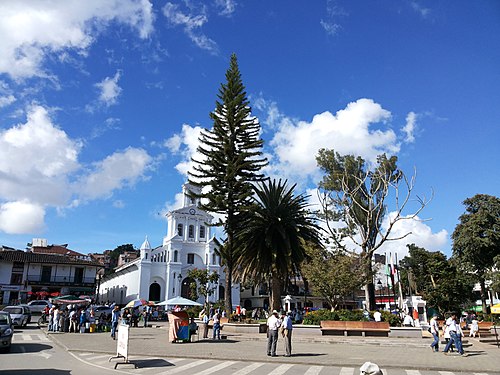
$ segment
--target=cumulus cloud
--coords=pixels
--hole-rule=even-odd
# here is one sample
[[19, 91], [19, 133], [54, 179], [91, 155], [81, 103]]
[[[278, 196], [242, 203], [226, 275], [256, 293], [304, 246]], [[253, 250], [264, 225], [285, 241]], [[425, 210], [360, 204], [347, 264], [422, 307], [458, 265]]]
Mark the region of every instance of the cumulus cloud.
[[369, 161], [375, 161], [377, 156], [382, 153], [395, 154], [400, 150], [396, 135], [387, 125], [391, 118], [391, 113], [371, 99], [360, 99], [350, 103], [343, 109], [334, 114], [328, 111], [315, 115], [311, 121], [281, 121], [279, 127], [270, 143], [273, 149], [275, 156], [272, 167], [278, 174], [291, 176], [297, 179], [317, 178], [318, 169], [315, 159], [319, 149], [324, 148], [333, 149], [341, 154], [351, 154], [358, 155]]
[[59, 211], [66, 207], [76, 207], [83, 202], [93, 199], [105, 198], [111, 196], [114, 190], [135, 184], [140, 179], [145, 178], [145, 174], [152, 163], [152, 158], [142, 149], [129, 148], [122, 152], [117, 152], [96, 164], [81, 178], [83, 168], [78, 158], [83, 144], [72, 139], [53, 123], [49, 110], [39, 105], [33, 105], [28, 109], [26, 122], [14, 126], [8, 129], [0, 131], [0, 230], [9, 233], [34, 233], [44, 228], [45, 211], [52, 207]]
[[163, 13], [172, 27], [181, 26], [188, 37], [200, 48], [208, 51], [214, 54], [218, 54], [218, 48], [217, 43], [201, 32], [202, 27], [208, 20], [205, 7], [204, 6], [200, 7], [197, 11], [198, 14], [193, 14], [181, 11], [179, 5], [167, 2], [163, 9]]
[[100, 90], [99, 101], [108, 107], [117, 103], [118, 98], [122, 90], [122, 89], [118, 84], [121, 75], [121, 71], [117, 71], [114, 77], [107, 77], [102, 81], [94, 85]]
[[188, 171], [192, 170], [193, 163], [190, 159], [194, 158], [199, 161], [203, 160], [203, 156], [196, 151], [199, 144], [198, 140], [202, 129], [200, 126], [191, 126], [187, 124], [183, 124], [181, 133], [173, 135], [173, 136], [164, 142], [164, 146], [168, 148], [172, 154], [180, 155], [182, 159], [176, 166], [177, 171], [182, 175], [187, 177]]
[[103, 160], [94, 164], [93, 171], [80, 179], [77, 190], [82, 197], [86, 199], [91, 199], [106, 198], [112, 195], [113, 191], [135, 183], [140, 179], [145, 177], [145, 171], [152, 162], [152, 157], [144, 150], [130, 147], [123, 151], [116, 152]]
[[401, 130], [406, 134], [405, 141], [407, 143], [413, 143], [415, 140], [414, 131], [415, 133], [416, 126], [417, 114], [413, 112], [409, 112], [406, 118], [406, 124]]
[[84, 54], [94, 40], [94, 35], [97, 31], [106, 27], [112, 22], [118, 22], [129, 26], [137, 30], [140, 38], [147, 38], [153, 30], [153, 24], [154, 16], [151, 3], [146, 0], [68, 0], [60, 2], [54, 2], [50, 0], [31, 0], [27, 1], [0, 1], [0, 51], [0, 73], [5, 73], [16, 79], [20, 79], [35, 76], [45, 77], [49, 74], [43, 70], [43, 64], [48, 54], [63, 56], [70, 50]]
[[45, 211], [43, 207], [37, 204], [32, 203], [28, 201], [16, 201], [12, 202], [8, 202], [4, 204], [0, 204], [0, 231], [11, 234], [38, 233], [44, 229], [44, 221]]

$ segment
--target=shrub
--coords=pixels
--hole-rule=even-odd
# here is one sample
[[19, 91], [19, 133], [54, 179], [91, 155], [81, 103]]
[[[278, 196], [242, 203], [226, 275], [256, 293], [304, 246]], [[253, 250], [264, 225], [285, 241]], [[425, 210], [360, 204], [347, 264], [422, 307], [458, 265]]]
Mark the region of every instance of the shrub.
[[[353, 321], [364, 321], [368, 320], [364, 317], [363, 310], [340, 310], [332, 311], [324, 309], [309, 312], [304, 316], [303, 324], [310, 325], [320, 325], [321, 320]], [[392, 314], [387, 311], [381, 311], [382, 315], [382, 321], [389, 322], [390, 326], [400, 326], [400, 320], [399, 316]]]

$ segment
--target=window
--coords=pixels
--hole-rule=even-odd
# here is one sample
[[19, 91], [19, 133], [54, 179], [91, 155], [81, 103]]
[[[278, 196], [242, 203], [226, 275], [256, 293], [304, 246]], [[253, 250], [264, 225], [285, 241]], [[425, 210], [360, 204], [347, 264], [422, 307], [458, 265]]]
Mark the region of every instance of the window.
[[205, 226], [201, 225], [203, 226], [200, 226], [200, 238], [205, 238]]
[[216, 263], [216, 255], [214, 252], [212, 255], [212, 265], [215, 265]]
[[178, 224], [177, 227], [177, 232], [178, 236], [183, 236], [183, 224]]
[[193, 225], [189, 225], [189, 235], [188, 233], [189, 238], [194, 238], [194, 227]]
[[189, 253], [188, 255], [187, 253], [187, 263], [190, 264], [194, 264], [194, 255], [193, 253]]
[[178, 262], [178, 252], [176, 249], [174, 252], [174, 262]]

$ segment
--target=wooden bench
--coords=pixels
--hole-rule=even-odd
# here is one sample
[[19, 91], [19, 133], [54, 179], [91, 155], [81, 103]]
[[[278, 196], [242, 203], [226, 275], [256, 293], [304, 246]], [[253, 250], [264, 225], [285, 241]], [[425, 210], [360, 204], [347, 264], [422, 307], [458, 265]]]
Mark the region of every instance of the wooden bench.
[[368, 335], [377, 336], [388, 336], [390, 330], [390, 326], [388, 322], [360, 321], [321, 321], [320, 325], [321, 329], [322, 335], [341, 335], [345, 336], [354, 335], [360, 335], [364, 337]]
[[[477, 337], [481, 338], [481, 336], [492, 336], [491, 329], [493, 325], [492, 322], [486, 321], [480, 321], [482, 322], [478, 322], [478, 327], [479, 329], [477, 333], [476, 332]], [[469, 329], [466, 329], [462, 328], [463, 333], [465, 337], [468, 337], [470, 333], [470, 323], [469, 325]]]

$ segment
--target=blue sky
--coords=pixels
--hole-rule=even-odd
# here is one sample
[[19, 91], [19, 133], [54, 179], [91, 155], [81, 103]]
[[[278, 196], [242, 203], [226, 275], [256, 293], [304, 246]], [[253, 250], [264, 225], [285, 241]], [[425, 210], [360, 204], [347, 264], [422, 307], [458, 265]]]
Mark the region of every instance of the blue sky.
[[373, 160], [381, 152], [398, 155], [401, 168], [409, 175], [418, 170], [414, 194], [435, 197], [419, 217], [426, 220], [401, 222], [394, 234], [413, 232], [405, 241], [391, 244], [385, 250], [403, 253], [406, 241], [451, 255], [450, 236], [464, 208], [461, 201], [478, 193], [499, 195], [498, 145], [500, 140], [500, 3], [496, 1], [275, 1], [146, 1], [121, 0], [15, 1], [0, 2], [0, 231], [0, 244], [21, 249], [36, 236], [55, 244], [68, 243], [70, 248], [82, 252], [100, 252], [129, 242], [139, 247], [147, 234], [152, 245], [159, 246], [167, 229], [162, 215], [176, 206], [200, 129], [211, 127], [210, 116], [232, 52], [236, 53], [255, 117], [260, 120], [270, 165], [265, 173], [297, 183], [297, 193], [312, 193], [321, 177], [314, 160], [321, 146]]

